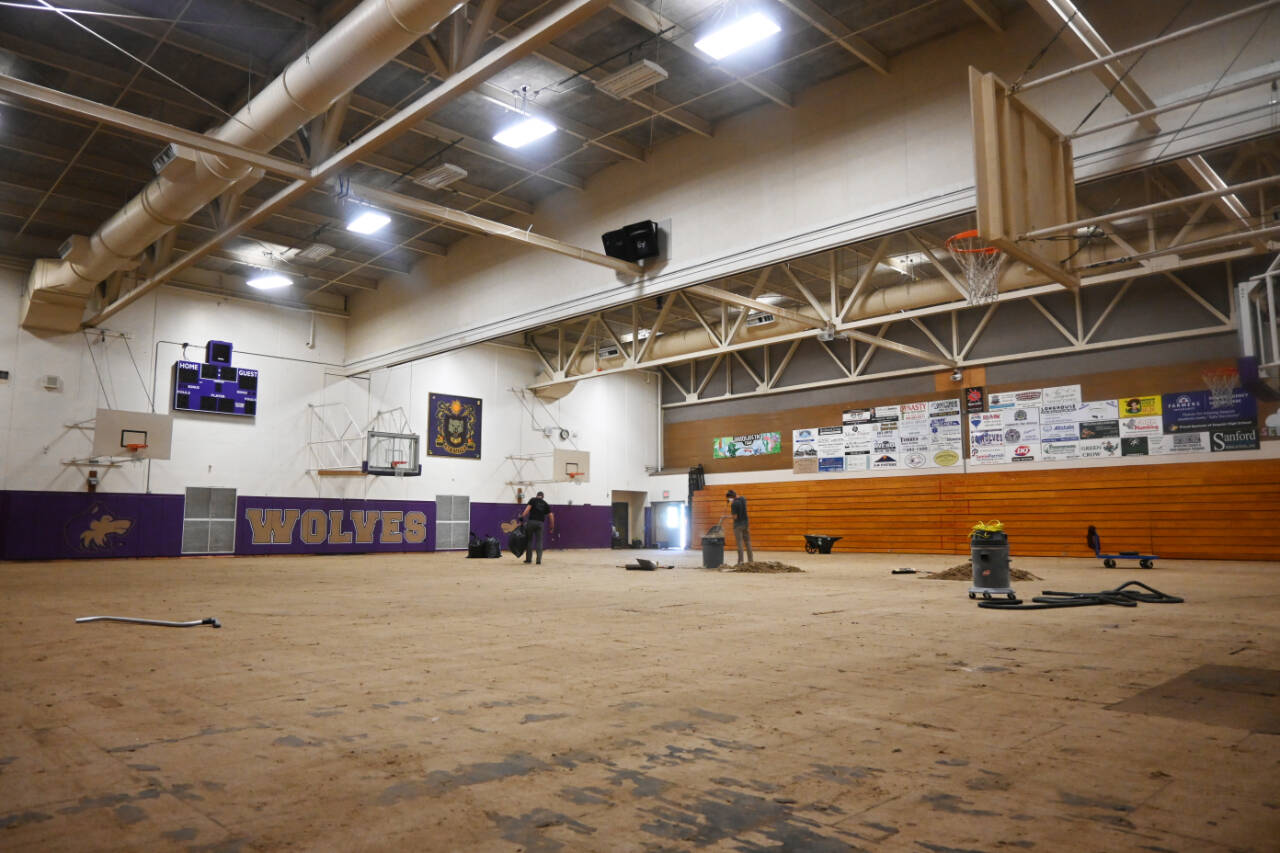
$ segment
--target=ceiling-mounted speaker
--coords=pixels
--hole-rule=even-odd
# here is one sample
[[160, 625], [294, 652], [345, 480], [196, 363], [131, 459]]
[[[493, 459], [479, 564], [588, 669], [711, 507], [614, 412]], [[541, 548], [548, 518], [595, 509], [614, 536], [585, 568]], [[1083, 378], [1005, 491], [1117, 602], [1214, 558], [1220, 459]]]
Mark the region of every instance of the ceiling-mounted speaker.
[[602, 235], [602, 241], [606, 255], [631, 262], [636, 262], [644, 259], [658, 256], [660, 252], [657, 222], [650, 220], [645, 220]]

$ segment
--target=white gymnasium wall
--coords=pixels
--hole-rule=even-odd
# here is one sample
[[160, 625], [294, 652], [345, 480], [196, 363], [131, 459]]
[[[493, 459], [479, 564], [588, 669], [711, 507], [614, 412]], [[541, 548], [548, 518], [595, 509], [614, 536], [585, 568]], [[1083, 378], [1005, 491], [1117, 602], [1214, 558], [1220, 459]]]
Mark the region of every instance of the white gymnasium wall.
[[[469, 238], [454, 246], [447, 257], [426, 259], [411, 275], [387, 278], [377, 292], [353, 297], [348, 359], [357, 363], [436, 351], [586, 311], [948, 215], [972, 207], [972, 155], [967, 72], [970, 63], [1015, 81], [1053, 32], [1030, 8], [1018, 7], [1001, 35], [979, 25], [893, 58], [893, 73], [886, 77], [866, 68], [801, 92], [794, 110], [768, 105], [717, 124], [713, 140], [687, 134], [654, 151], [648, 163], [622, 163], [593, 178], [584, 192], [565, 190], [542, 203], [532, 218], [511, 218], [508, 223], [598, 250], [601, 232], [642, 218], [669, 219], [672, 236], [667, 262], [640, 284], [621, 283], [612, 271], [493, 238]], [[1273, 46], [1280, 41], [1280, 15], [1247, 19], [1182, 41], [1144, 58], [1135, 75], [1157, 103], [1195, 93], [1225, 73], [1224, 81], [1277, 61]], [[1122, 46], [1157, 36], [1177, 9], [1165, 4], [1096, 4], [1087, 13], [1113, 45]], [[1088, 73], [1027, 93], [1026, 99], [1062, 128], [1070, 131], [1106, 92]], [[1133, 158], [1111, 150], [1118, 142], [1135, 138], [1133, 130], [1122, 130], [1079, 141], [1077, 177], [1124, 168]], [[1212, 126], [1212, 134], [1191, 128], [1173, 140], [1164, 155], [1271, 128], [1271, 117], [1264, 111]], [[1199, 107], [1193, 126], [1249, 106], [1264, 108], [1269, 93], [1259, 90]], [[1240, 7], [1235, 3], [1194, 0], [1176, 27]], [[1032, 78], [1080, 61], [1057, 43], [1037, 66]], [[1091, 121], [1097, 124], [1123, 115], [1116, 103], [1105, 102]], [[1166, 127], [1177, 128], [1189, 114], [1183, 111], [1160, 119]], [[1147, 156], [1165, 147], [1165, 138], [1143, 149]]]
[[[202, 361], [204, 343], [210, 339], [230, 340], [234, 346], [233, 365], [260, 369], [259, 414], [253, 419], [185, 413], [175, 415], [172, 459], [127, 464], [115, 469], [97, 468], [103, 476], [100, 491], [178, 493], [188, 486], [234, 487], [243, 493], [303, 495], [317, 494], [315, 483], [305, 474], [304, 431], [307, 404], [321, 398], [327, 373], [339, 368], [345, 346], [343, 320], [316, 316], [314, 348], [308, 346], [312, 317], [307, 313], [209, 297], [163, 287], [112, 318], [108, 335], [41, 335], [18, 329], [18, 310], [24, 275], [0, 270], [0, 369], [10, 369], [11, 380], [0, 387], [0, 489], [82, 491], [88, 468], [65, 465], [66, 460], [90, 457], [93, 431], [70, 426], [93, 418], [98, 407], [150, 411], [149, 395], [155, 394], [156, 411], [168, 411], [172, 364], [181, 357], [183, 341], [189, 343], [188, 356]], [[46, 373], [62, 377], [61, 391], [45, 391], [38, 378]]]
[[[421, 434], [428, 430], [428, 402], [430, 393], [451, 394], [482, 399], [482, 455], [480, 460], [456, 459], [427, 455], [424, 436], [420, 478], [368, 477], [367, 494], [382, 498], [433, 497], [437, 494], [469, 495], [473, 501], [514, 501], [516, 487], [513, 482], [552, 479], [551, 454], [557, 447], [591, 452], [590, 482], [581, 484], [549, 483], [525, 486], [526, 494], [542, 489], [553, 504], [608, 504], [610, 492], [616, 489], [647, 490], [647, 466], [656, 466], [658, 437], [656, 378], [646, 374], [604, 377], [585, 384], [561, 400], [544, 404], [529, 394], [517, 394], [536, 374], [540, 366], [532, 355], [506, 346], [480, 345], [373, 372], [368, 379], [370, 418], [380, 410], [405, 409], [413, 429]], [[569, 440], [558, 439], [559, 427], [571, 431]], [[545, 436], [542, 427], [555, 427], [555, 435]], [[511, 456], [534, 457], [518, 464]]]

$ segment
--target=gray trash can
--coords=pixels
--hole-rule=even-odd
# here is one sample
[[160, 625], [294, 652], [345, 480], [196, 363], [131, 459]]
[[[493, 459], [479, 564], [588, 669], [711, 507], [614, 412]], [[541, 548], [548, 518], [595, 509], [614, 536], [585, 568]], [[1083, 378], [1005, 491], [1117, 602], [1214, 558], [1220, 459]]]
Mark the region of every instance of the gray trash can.
[[724, 550], [725, 538], [721, 536], [705, 536], [701, 539], [703, 558], [703, 567], [711, 569], [718, 568], [724, 564]]
[[987, 532], [977, 531], [970, 537], [973, 584], [969, 592], [970, 599], [980, 596], [987, 599], [997, 596], [1016, 597], [1010, 585], [1009, 549], [1007, 535], [1002, 532]]

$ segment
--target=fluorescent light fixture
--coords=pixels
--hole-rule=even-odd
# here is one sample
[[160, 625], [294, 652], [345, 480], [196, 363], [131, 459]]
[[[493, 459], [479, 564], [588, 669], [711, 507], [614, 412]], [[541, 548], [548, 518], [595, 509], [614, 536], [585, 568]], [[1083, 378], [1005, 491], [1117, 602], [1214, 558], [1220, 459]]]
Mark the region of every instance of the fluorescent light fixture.
[[246, 283], [251, 287], [261, 290], [272, 290], [290, 286], [292, 283], [291, 279], [283, 275], [276, 273], [263, 273], [252, 278], [247, 279]]
[[664, 81], [668, 78], [668, 72], [658, 64], [648, 60], [641, 60], [598, 80], [595, 84], [598, 90], [616, 99], [624, 99], [657, 83]]
[[530, 117], [523, 120], [502, 130], [493, 136], [494, 141], [512, 148], [519, 148], [529, 143], [553, 133], [556, 129], [555, 125], [537, 118]]
[[391, 221], [389, 216], [376, 210], [365, 209], [347, 223], [347, 230], [361, 234], [372, 234], [382, 229]]
[[695, 42], [695, 47], [715, 59], [722, 59], [779, 32], [781, 28], [774, 21], [762, 13], [756, 12], [738, 19]]

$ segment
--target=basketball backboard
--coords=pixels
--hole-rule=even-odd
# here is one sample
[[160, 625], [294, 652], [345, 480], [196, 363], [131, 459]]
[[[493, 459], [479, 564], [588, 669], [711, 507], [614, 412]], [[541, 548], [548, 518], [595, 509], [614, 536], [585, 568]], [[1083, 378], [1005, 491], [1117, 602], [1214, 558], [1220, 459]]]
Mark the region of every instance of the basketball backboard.
[[365, 471], [369, 474], [388, 476], [417, 476], [421, 474], [421, 464], [419, 454], [419, 438], [417, 434], [370, 431], [366, 437], [366, 454]]
[[586, 451], [555, 449], [553, 453], [553, 480], [557, 482], [572, 482], [576, 483], [589, 482], [590, 478], [590, 453]]
[[984, 74], [970, 67], [970, 90], [974, 141], [977, 229], [982, 240], [1008, 254], [1016, 262], [1022, 262], [1069, 288], [1079, 288], [1079, 278], [1064, 266], [1077, 249], [1073, 234], [1068, 233], [1031, 241], [1022, 236], [1032, 231], [1071, 222], [1077, 219], [1072, 147], [1070, 140], [1037, 112], [1014, 96], [1007, 85], [993, 74]]
[[173, 418], [171, 414], [163, 414], [99, 408], [96, 413], [94, 425], [93, 455], [142, 459], [170, 459]]

